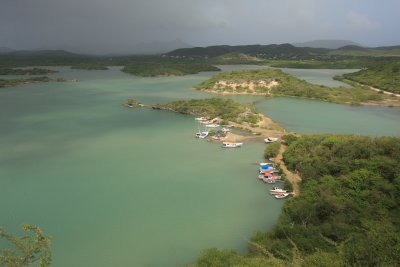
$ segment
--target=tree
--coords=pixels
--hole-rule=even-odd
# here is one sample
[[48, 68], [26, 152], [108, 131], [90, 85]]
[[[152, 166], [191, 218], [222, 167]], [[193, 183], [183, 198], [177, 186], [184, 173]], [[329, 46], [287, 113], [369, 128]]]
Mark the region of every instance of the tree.
[[16, 248], [12, 249], [4, 249], [0, 248], [0, 266], [19, 267], [28, 266], [38, 261], [40, 267], [45, 267], [50, 265], [51, 259], [50, 247], [51, 243], [51, 237], [42, 235], [44, 234], [39, 227], [33, 225], [23, 224], [21, 227], [26, 234], [26, 235], [22, 237], [18, 237], [8, 233], [2, 228], [0, 228], [0, 237], [6, 240], [10, 243]]

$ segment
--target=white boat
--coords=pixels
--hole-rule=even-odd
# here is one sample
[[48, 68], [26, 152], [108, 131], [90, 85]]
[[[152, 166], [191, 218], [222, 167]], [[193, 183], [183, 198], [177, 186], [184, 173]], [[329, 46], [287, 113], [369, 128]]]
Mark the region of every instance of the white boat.
[[205, 117], [204, 117], [198, 117], [194, 119], [197, 121], [205, 121], [209, 119]]
[[221, 131], [226, 132], [232, 131], [228, 128], [222, 128]]
[[263, 180], [263, 182], [270, 184], [274, 184], [276, 182], [275, 179], [265, 178], [261, 179]]
[[276, 171], [276, 168], [266, 165], [262, 165], [264, 166], [260, 166], [259, 171], [260, 172]]
[[216, 124], [212, 123], [214, 124], [206, 124], [205, 127], [210, 128], [216, 128], [220, 126], [221, 125]]
[[274, 188], [270, 189], [270, 193], [273, 194], [281, 194], [288, 193], [288, 190], [285, 190], [278, 187], [272, 187]]
[[276, 194], [274, 197], [278, 199], [281, 199], [286, 197], [289, 196], [289, 193], [283, 193], [279, 194]]
[[233, 142], [223, 142], [222, 145], [223, 148], [235, 148], [240, 147], [244, 144], [243, 143]]
[[264, 139], [264, 142], [267, 143], [271, 143], [275, 142], [279, 140], [279, 138], [269, 137], [268, 137]]
[[202, 139], [207, 137], [209, 133], [208, 131], [203, 131], [201, 132], [197, 132], [196, 135], [197, 138], [202, 138]]
[[259, 163], [260, 166], [272, 166], [275, 164], [271, 162], [262, 162], [264, 163]]

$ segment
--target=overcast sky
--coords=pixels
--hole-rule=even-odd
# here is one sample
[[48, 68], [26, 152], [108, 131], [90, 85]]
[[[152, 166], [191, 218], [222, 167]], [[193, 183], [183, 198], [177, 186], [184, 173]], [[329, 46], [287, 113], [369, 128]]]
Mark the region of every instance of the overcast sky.
[[400, 0], [220, 0], [0, 0], [0, 45], [16, 49], [61, 48], [78, 52], [99, 53], [120, 53], [131, 52], [137, 44], [155, 41], [167, 42], [178, 39], [195, 46], [202, 46], [222, 44], [264, 44], [308, 41], [318, 39], [343, 39], [355, 41], [367, 46], [400, 45]]

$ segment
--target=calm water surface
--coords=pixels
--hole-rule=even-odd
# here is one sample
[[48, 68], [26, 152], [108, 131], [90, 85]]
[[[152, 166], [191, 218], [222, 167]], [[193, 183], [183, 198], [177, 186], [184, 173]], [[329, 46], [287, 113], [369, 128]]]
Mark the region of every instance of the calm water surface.
[[[266, 231], [276, 223], [283, 203], [269, 196], [267, 187], [257, 180], [255, 163], [261, 160], [263, 145], [247, 143], [241, 149], [223, 150], [217, 145], [192, 138], [197, 127], [192, 117], [171, 113], [150, 110], [125, 108], [120, 105], [128, 97], [148, 103], [154, 103], [182, 99], [211, 97], [213, 96], [188, 89], [209, 77], [212, 72], [182, 77], [142, 78], [127, 75], [114, 68], [108, 71], [84, 71], [59, 68], [61, 72], [53, 77], [77, 78], [81, 82], [33, 84], [0, 90], [0, 198], [1, 225], [15, 233], [22, 222], [36, 224], [53, 237], [53, 266], [174, 266], [194, 261], [200, 251], [208, 247], [229, 248], [245, 251], [248, 238], [256, 231]], [[288, 98], [276, 98], [259, 103], [257, 107], [289, 130], [304, 133], [353, 133], [375, 135], [400, 135], [398, 120], [400, 114], [398, 109], [367, 107], [355, 107]], [[247, 102], [263, 99], [259, 97], [234, 97], [238, 101]], [[241, 67], [224, 67], [230, 70]]]
[[53, 266], [176, 266], [194, 261], [201, 250], [209, 247], [232, 248], [244, 251], [248, 240], [255, 231], [266, 231], [275, 224], [283, 203], [272, 198], [268, 192], [268, 186], [258, 182], [255, 163], [261, 160], [263, 145], [250, 143], [239, 150], [223, 150], [218, 145], [195, 139], [192, 134], [198, 129], [192, 117], [171, 113], [141, 109], [127, 109], [120, 105], [126, 98], [131, 97], [150, 103], [212, 96], [187, 89], [208, 77], [210, 73], [184, 77], [140, 78], [124, 74], [115, 69], [108, 71], [79, 71], [62, 68], [62, 73], [55, 75], [82, 80], [77, 83], [56, 83], [34, 84], [0, 90], [0, 211], [2, 215], [0, 225], [15, 233], [21, 223], [37, 224], [47, 233], [53, 236]]

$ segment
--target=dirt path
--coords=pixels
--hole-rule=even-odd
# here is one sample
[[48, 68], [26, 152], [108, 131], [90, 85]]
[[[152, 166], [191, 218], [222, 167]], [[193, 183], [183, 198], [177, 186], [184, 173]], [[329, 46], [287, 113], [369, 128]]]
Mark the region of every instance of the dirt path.
[[393, 93], [388, 91], [385, 91], [381, 89], [370, 86], [369, 87], [370, 89], [377, 92], [383, 92], [384, 94], [393, 96], [400, 97], [400, 94]]
[[301, 178], [299, 175], [288, 170], [283, 160], [283, 153], [284, 153], [286, 149], [286, 145], [282, 144], [281, 145], [278, 155], [276, 157], [275, 162], [280, 164], [280, 167], [287, 178], [291, 183], [293, 187], [293, 196], [298, 196], [300, 193], [300, 188]]

